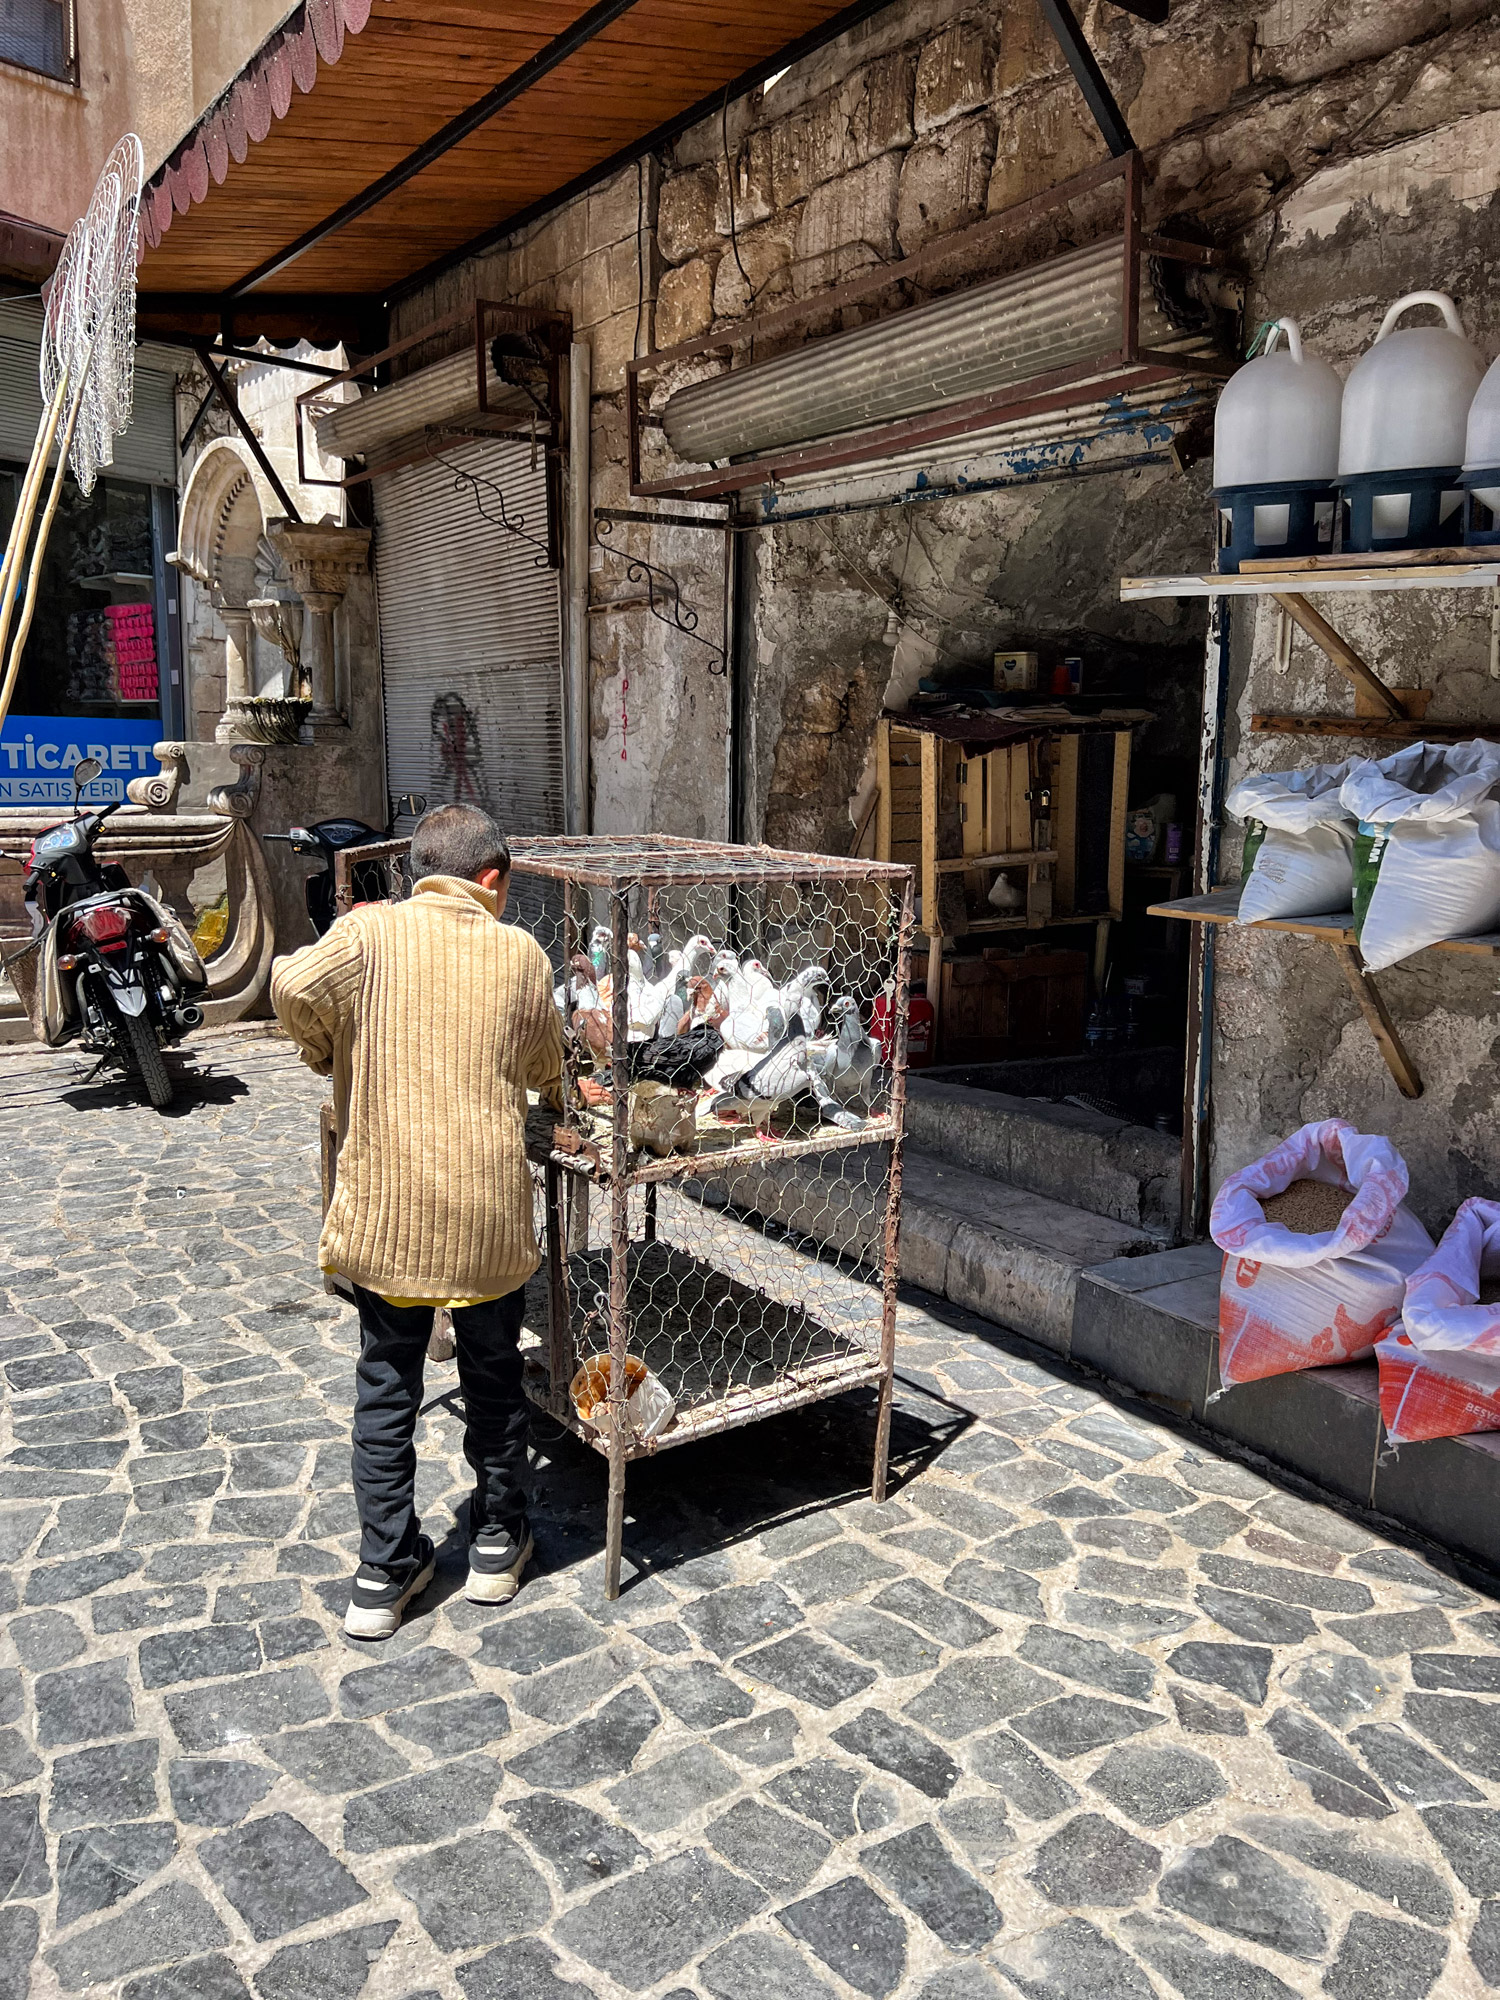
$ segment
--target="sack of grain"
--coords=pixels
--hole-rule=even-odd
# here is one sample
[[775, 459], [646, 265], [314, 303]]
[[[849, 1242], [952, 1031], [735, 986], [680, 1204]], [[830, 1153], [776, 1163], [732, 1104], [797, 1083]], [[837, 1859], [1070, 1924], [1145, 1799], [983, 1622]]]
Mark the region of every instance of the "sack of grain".
[[1359, 764], [1341, 787], [1341, 801], [1356, 820], [1353, 908], [1357, 935], [1366, 966], [1376, 971], [1444, 939], [1491, 931], [1500, 918], [1500, 744], [1477, 740], [1457, 745], [1415, 743], [1385, 759]]
[[1246, 823], [1240, 922], [1341, 912], [1351, 907], [1355, 821], [1339, 800], [1342, 786], [1360, 759], [1258, 775], [1243, 779], [1227, 796], [1228, 813]]
[[1274, 1375], [1366, 1357], [1401, 1314], [1407, 1276], [1432, 1253], [1431, 1237], [1405, 1204], [1409, 1170], [1387, 1138], [1359, 1133], [1345, 1120], [1306, 1124], [1266, 1156], [1225, 1180], [1211, 1208], [1210, 1235], [1226, 1253], [1220, 1287], [1220, 1375], [1222, 1389]]
[[1500, 1202], [1473, 1197], [1462, 1205], [1435, 1250], [1408, 1278], [1401, 1322], [1378, 1345], [1381, 1409], [1388, 1437], [1393, 1444], [1500, 1429]]

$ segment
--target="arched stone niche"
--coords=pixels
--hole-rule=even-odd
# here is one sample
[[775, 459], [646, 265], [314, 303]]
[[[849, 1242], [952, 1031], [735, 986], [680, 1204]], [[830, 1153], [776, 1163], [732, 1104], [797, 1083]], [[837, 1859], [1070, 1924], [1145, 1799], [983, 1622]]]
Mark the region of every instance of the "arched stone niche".
[[[265, 595], [265, 532], [276, 499], [262, 472], [240, 439], [219, 439], [208, 446], [194, 464], [181, 498], [178, 548], [168, 559], [194, 583], [194, 602], [188, 624], [189, 681], [187, 707], [195, 736], [235, 742], [246, 734], [238, 720], [239, 704], [262, 689], [256, 666], [256, 639], [249, 602]], [[266, 679], [285, 667], [278, 655], [274, 664], [266, 662]]]

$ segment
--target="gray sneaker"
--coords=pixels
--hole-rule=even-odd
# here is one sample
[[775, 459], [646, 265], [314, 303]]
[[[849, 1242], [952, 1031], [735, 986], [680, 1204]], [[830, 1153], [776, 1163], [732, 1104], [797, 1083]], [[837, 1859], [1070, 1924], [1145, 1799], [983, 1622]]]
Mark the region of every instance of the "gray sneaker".
[[481, 1529], [469, 1549], [469, 1571], [465, 1594], [469, 1600], [479, 1603], [503, 1603], [513, 1598], [519, 1589], [522, 1573], [535, 1548], [529, 1525], [523, 1523], [518, 1533], [499, 1527]]
[[406, 1605], [430, 1586], [435, 1572], [435, 1549], [430, 1539], [424, 1535], [419, 1538], [418, 1551], [412, 1563], [393, 1570], [379, 1565], [362, 1563], [356, 1573], [344, 1622], [345, 1634], [358, 1639], [382, 1639], [393, 1635], [400, 1626]]

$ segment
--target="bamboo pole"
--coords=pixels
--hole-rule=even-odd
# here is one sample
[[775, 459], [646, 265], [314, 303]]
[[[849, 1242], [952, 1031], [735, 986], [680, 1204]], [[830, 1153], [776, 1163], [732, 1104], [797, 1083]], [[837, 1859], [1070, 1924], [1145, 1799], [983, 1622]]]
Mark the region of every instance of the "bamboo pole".
[[[74, 397], [61, 443], [46, 506], [31, 555], [26, 594], [21, 620], [12, 642], [0, 691], [0, 729], [4, 725], [13, 696], [25, 643], [33, 620], [44, 554], [58, 507], [67, 468], [68, 456], [83, 398], [81, 393]], [[0, 606], [0, 657], [3, 657], [13, 600], [12, 585], [8, 580], [6, 602]]]
[[29, 536], [37, 499], [65, 399], [67, 383], [65, 376], [58, 386], [38, 428], [0, 567], [0, 661], [4, 658], [5, 637], [9, 622], [8, 611], [13, 599], [15, 583]]

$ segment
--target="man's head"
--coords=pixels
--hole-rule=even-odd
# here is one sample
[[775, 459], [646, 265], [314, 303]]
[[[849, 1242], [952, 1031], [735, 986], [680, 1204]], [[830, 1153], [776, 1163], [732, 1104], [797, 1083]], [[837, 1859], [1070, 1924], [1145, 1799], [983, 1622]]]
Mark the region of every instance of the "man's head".
[[437, 874], [474, 881], [503, 895], [512, 862], [506, 840], [495, 820], [483, 808], [466, 802], [435, 806], [421, 816], [413, 833], [408, 868], [412, 882]]

